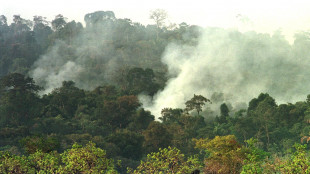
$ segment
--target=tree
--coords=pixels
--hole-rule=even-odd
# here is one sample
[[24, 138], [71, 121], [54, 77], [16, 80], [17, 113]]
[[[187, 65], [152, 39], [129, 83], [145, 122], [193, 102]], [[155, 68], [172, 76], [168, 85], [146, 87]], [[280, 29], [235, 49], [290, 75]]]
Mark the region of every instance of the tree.
[[41, 16], [34, 16], [33, 19], [34, 25], [33, 30], [35, 39], [37, 43], [40, 47], [42, 49], [38, 50], [40, 51], [40, 54], [47, 49], [50, 43], [49, 42], [49, 37], [53, 32], [50, 26], [49, 25], [50, 22], [46, 21], [46, 18]]
[[154, 20], [154, 22], [155, 22], [158, 29], [162, 27], [163, 27], [164, 23], [165, 25], [165, 20], [167, 19], [167, 15], [168, 16], [166, 11], [162, 9], [158, 9], [151, 11], [150, 15], [150, 19]]
[[152, 121], [154, 121], [155, 117], [153, 115], [152, 116], [150, 111], [146, 111], [143, 108], [139, 109], [138, 109], [136, 113], [132, 118], [132, 120], [128, 127], [129, 127], [130, 130], [138, 131], [139, 132], [143, 130], [147, 129], [147, 128]]
[[45, 153], [41, 151], [38, 151], [28, 156], [19, 156], [13, 155], [7, 152], [0, 151], [0, 173], [5, 173], [3, 174], [12, 173], [24, 174], [31, 173], [52, 173], [63, 174], [67, 173], [78, 174], [82, 173], [85, 174], [95, 173], [110, 174], [117, 174], [117, 171], [115, 170], [114, 163], [112, 159], [107, 158], [105, 151], [99, 148], [96, 148], [94, 143], [90, 142], [85, 146], [81, 146], [74, 144], [71, 149], [66, 150], [65, 152], [59, 155], [56, 151], [48, 153]]
[[66, 19], [63, 15], [59, 14], [57, 15], [56, 15], [54, 20], [53, 20], [51, 24], [52, 24], [52, 28], [56, 31], [58, 31], [66, 25]]
[[24, 32], [30, 31], [30, 27], [31, 28], [33, 24], [32, 25], [32, 21], [24, 19], [19, 15], [13, 15], [13, 22], [14, 22], [11, 26], [14, 31], [14, 34], [17, 35], [18, 35]]
[[104, 173], [115, 174], [117, 173], [114, 167], [114, 164], [112, 159], [108, 159], [105, 151], [99, 148], [96, 148], [94, 143], [90, 142], [84, 147], [74, 144], [71, 149], [68, 150], [61, 154], [62, 161], [64, 165], [59, 168], [60, 173]]
[[162, 108], [161, 115], [163, 116], [158, 118], [163, 122], [163, 124], [179, 123], [181, 115], [182, 115], [183, 110], [181, 109], [164, 108], [163, 110]]
[[18, 92], [37, 92], [42, 88], [38, 86], [37, 86], [32, 78], [28, 77], [25, 77], [24, 75], [17, 73], [14, 73], [10, 74], [1, 78], [0, 81], [1, 88], [2, 92], [7, 91], [15, 93]]
[[259, 128], [259, 133], [262, 129], [264, 131], [266, 136], [267, 142], [266, 141], [267, 146], [269, 145], [270, 141], [270, 132], [272, 131], [269, 129], [274, 127], [273, 125], [275, 121], [276, 110], [277, 106], [274, 99], [267, 94], [260, 94], [258, 98], [250, 101], [248, 111], [248, 116], [252, 117], [255, 124], [257, 124]]
[[201, 95], [195, 95], [194, 93], [194, 97], [185, 103], [186, 107], [186, 111], [188, 112], [194, 110], [196, 110], [198, 115], [199, 115], [199, 114], [202, 110], [202, 106], [206, 104], [204, 103], [210, 102], [211, 104], [211, 101], [210, 100], [206, 98]]
[[60, 144], [56, 137], [51, 136], [47, 137], [31, 136], [33, 137], [31, 137], [28, 136], [20, 140], [21, 145], [23, 145], [25, 150], [28, 154], [32, 154], [36, 152], [37, 151], [46, 152], [50, 152], [59, 148]]
[[164, 148], [169, 146], [171, 142], [171, 134], [170, 134], [165, 126], [158, 122], [154, 121], [155, 122], [150, 123], [147, 129], [143, 132], [144, 138], [145, 140], [143, 145], [147, 152], [153, 152], [159, 149], [160, 148]]
[[79, 104], [80, 104], [85, 96], [84, 90], [78, 89], [80, 88], [75, 87], [75, 83], [72, 81], [63, 81], [62, 86], [62, 87], [54, 89], [49, 95], [45, 96], [45, 99], [48, 100], [50, 106], [58, 109], [55, 109], [61, 112], [57, 114], [61, 114], [64, 118], [70, 118], [74, 117]]
[[59, 171], [57, 171], [60, 165], [61, 159], [60, 161], [60, 156], [56, 151], [48, 153], [37, 150], [35, 153], [29, 155], [28, 157], [29, 165], [35, 171], [32, 173], [59, 173]]
[[306, 150], [307, 146], [307, 144], [303, 145], [299, 144], [295, 144], [294, 147], [296, 150], [290, 158], [282, 164], [278, 165], [278, 169], [279, 168], [281, 172], [286, 173], [304, 173], [302, 174], [310, 173], [310, 162], [309, 157]]
[[213, 139], [212, 140], [206, 139], [193, 139], [196, 143], [196, 148], [204, 150], [210, 155], [205, 158], [205, 172], [208, 173], [228, 173], [235, 174], [239, 173], [242, 166], [242, 164], [246, 157], [245, 149], [238, 143], [235, 136], [233, 135], [228, 135], [226, 136], [217, 136]]
[[116, 126], [120, 128], [124, 128], [127, 127], [133, 117], [136, 110], [139, 106], [141, 106], [137, 97], [133, 95], [129, 95], [131, 96], [122, 96], [118, 98], [117, 97], [116, 103], [112, 104], [116, 110], [110, 110], [111, 114], [113, 114], [112, 123], [113, 126]]
[[156, 37], [158, 40], [159, 34], [160, 29], [164, 26], [166, 18], [167, 18], [167, 12], [165, 10], [161, 9], [155, 9], [157, 10], [151, 11], [150, 15], [150, 19], [154, 20], [154, 23], [155, 21], [157, 27], [156, 34], [157, 37]]
[[155, 75], [152, 69], [146, 68], [147, 69], [139, 68], [133, 68], [129, 70], [126, 78], [127, 84], [127, 88], [130, 94], [132, 94], [136, 95], [141, 93], [145, 93], [152, 96], [153, 95], [156, 93], [159, 88], [159, 86], [156, 82], [155, 84]]
[[7, 26], [7, 20], [6, 16], [2, 15], [0, 17], [0, 26]]
[[186, 160], [184, 154], [182, 154], [177, 148], [167, 147], [169, 148], [159, 149], [159, 152], [154, 152], [150, 154], [148, 154], [146, 160], [141, 162], [135, 171], [129, 170], [128, 173], [135, 174], [150, 174], [148, 173], [159, 174], [165, 173], [180, 174], [190, 173], [195, 170], [200, 169], [200, 164], [197, 158], [193, 157], [191, 157]]
[[67, 41], [68, 44], [71, 45], [74, 39], [75, 38], [80, 34], [83, 28], [82, 24], [78, 22], [77, 24], [75, 21], [72, 21], [67, 23], [63, 26], [62, 31], [62, 36], [61, 38], [66, 41]]
[[37, 91], [42, 89], [34, 83], [33, 79], [29, 77], [25, 77], [24, 75], [15, 73], [2, 77], [0, 80], [0, 97], [1, 95], [0, 102], [0, 119], [4, 121], [0, 124], [5, 125], [21, 125], [27, 123], [31, 123], [32, 119], [39, 115], [40, 111], [40, 99], [37, 94]]
[[227, 123], [227, 118], [229, 115], [229, 110], [226, 104], [224, 102], [222, 105], [221, 103], [220, 110], [220, 117], [215, 117], [218, 118], [218, 121], [220, 124]]
[[256, 147], [257, 140], [253, 138], [246, 140], [248, 151], [246, 156], [247, 156], [243, 163], [241, 174], [246, 174], [251, 173], [260, 174], [264, 173], [263, 163], [265, 158], [268, 154], [264, 151]]
[[117, 155], [119, 155], [126, 158], [130, 158], [135, 160], [139, 160], [142, 154], [142, 146], [144, 138], [141, 134], [139, 134], [126, 130], [122, 130], [124, 131], [119, 131], [112, 134], [108, 137], [106, 139], [107, 142], [115, 144], [120, 150], [120, 154]]
[[13, 155], [7, 152], [4, 152], [0, 151], [0, 173], [6, 174], [13, 173], [24, 174], [31, 173], [35, 173], [33, 169], [31, 169], [29, 162], [25, 156], [19, 156]]
[[86, 24], [86, 27], [91, 27], [99, 23], [101, 23], [106, 20], [114, 20], [116, 19], [115, 15], [113, 11], [97, 11], [95, 12], [86, 14], [84, 17], [84, 20]]

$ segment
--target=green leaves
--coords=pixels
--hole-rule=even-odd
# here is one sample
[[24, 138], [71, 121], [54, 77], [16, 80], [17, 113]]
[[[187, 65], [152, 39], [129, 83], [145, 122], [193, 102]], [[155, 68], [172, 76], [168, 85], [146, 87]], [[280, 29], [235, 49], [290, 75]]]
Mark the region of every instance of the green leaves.
[[210, 102], [211, 104], [211, 101], [210, 100], [206, 98], [201, 95], [195, 95], [194, 93], [194, 97], [185, 103], [186, 107], [186, 111], [188, 112], [194, 110], [196, 110], [198, 115], [199, 115], [199, 114], [202, 110], [202, 106], [206, 104], [204, 103]]
[[198, 169], [201, 167], [199, 162], [197, 158], [195, 157], [191, 157], [186, 160], [183, 154], [177, 148], [167, 147], [169, 148], [159, 149], [159, 152], [154, 152], [150, 154], [147, 155], [147, 159], [145, 161], [141, 161], [140, 165], [138, 166], [136, 170], [128, 169], [128, 173], [137, 174], [147, 174], [151, 173], [156, 174], [173, 173], [178, 174], [190, 173], [196, 169]]
[[310, 160], [306, 150], [307, 144], [303, 145], [295, 143], [294, 147], [296, 150], [289, 160], [286, 161], [282, 164], [278, 165], [278, 167], [277, 167], [281, 172], [286, 173], [302, 173], [300, 174], [310, 173]]
[[243, 162], [243, 164], [241, 174], [253, 173], [260, 174], [264, 172], [263, 165], [263, 161], [268, 154], [264, 151], [256, 147], [257, 139], [252, 138], [248, 140], [246, 140], [247, 145], [248, 143], [248, 148], [249, 152], [247, 154], [246, 158]]
[[196, 139], [193, 140], [196, 141], [196, 148], [200, 149], [205, 150], [210, 154], [209, 156], [205, 158], [205, 172], [208, 173], [238, 173], [241, 168], [243, 160], [245, 159], [245, 149], [236, 141], [236, 137], [233, 135], [229, 135], [225, 136], [216, 136], [213, 140], [205, 139], [194, 140]]
[[1, 151], [0, 154], [0, 173], [6, 174], [13, 173], [25, 174], [30, 173], [34, 173], [34, 169], [31, 168], [29, 162], [25, 156], [19, 156], [11, 155], [10, 153]]
[[100, 148], [96, 148], [94, 143], [90, 142], [84, 147], [79, 146], [76, 144], [73, 145], [72, 148], [66, 151], [62, 154], [61, 155], [62, 161], [64, 165], [60, 167], [61, 172], [59, 173], [117, 173], [114, 168], [113, 160], [107, 158], [106, 156], [106, 152]]
[[12, 155], [6, 152], [0, 152], [0, 172], [5, 174], [10, 173], [17, 173], [21, 174], [36, 173], [42, 174], [53, 173], [62, 174], [95, 173], [118, 174], [114, 168], [113, 160], [106, 158], [106, 152], [100, 148], [96, 148], [94, 143], [90, 142], [84, 147], [77, 144], [74, 144], [71, 149], [69, 149], [60, 155], [56, 152], [45, 153], [41, 151], [38, 151], [28, 156], [29, 157]]
[[56, 152], [45, 153], [41, 151], [38, 151], [28, 156], [29, 163], [31, 168], [36, 169], [34, 170], [38, 173], [57, 173], [57, 170], [59, 173], [59, 169], [60, 163], [61, 162], [59, 154]]

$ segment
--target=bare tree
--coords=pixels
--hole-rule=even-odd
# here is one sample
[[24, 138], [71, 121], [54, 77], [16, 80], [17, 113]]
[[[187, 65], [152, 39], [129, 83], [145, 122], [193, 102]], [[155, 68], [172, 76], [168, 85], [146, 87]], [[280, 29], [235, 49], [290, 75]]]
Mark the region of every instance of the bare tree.
[[150, 19], [154, 20], [155, 24], [156, 22], [157, 30], [157, 38], [158, 40], [159, 30], [164, 26], [165, 22], [166, 18], [167, 20], [167, 16], [168, 16], [166, 11], [162, 9], [157, 9], [150, 12]]
[[150, 19], [154, 20], [154, 23], [155, 21], [157, 27], [160, 28], [164, 26], [165, 22], [166, 18], [167, 20], [167, 16], [168, 16], [166, 11], [162, 9], [157, 9], [150, 12]]

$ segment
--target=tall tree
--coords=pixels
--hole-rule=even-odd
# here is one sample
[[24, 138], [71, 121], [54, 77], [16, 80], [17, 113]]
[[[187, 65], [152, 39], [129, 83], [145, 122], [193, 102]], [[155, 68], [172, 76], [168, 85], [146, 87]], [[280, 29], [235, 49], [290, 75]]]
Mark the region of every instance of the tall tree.
[[157, 10], [151, 11], [150, 15], [150, 19], [154, 20], [155, 24], [156, 23], [157, 28], [156, 32], [157, 31], [156, 35], [157, 37], [156, 36], [157, 40], [159, 37], [159, 33], [160, 29], [164, 26], [165, 22], [166, 18], [167, 20], [167, 16], [168, 16], [166, 11], [162, 9], [155, 9]]
[[271, 126], [275, 123], [276, 109], [277, 106], [274, 99], [267, 94], [260, 94], [258, 98], [256, 99], [251, 100], [249, 106], [248, 111], [248, 115], [252, 117], [254, 121], [259, 127], [259, 134], [262, 129], [265, 133], [267, 141], [266, 140], [267, 146], [270, 144], [270, 132], [271, 132], [270, 128], [272, 128], [275, 126]]
[[195, 95], [194, 93], [194, 97], [186, 102], [185, 104], [186, 106], [186, 111], [188, 112], [194, 110], [196, 110], [198, 115], [199, 115], [199, 114], [202, 110], [202, 106], [204, 106], [207, 102], [211, 103], [211, 101], [203, 96], [201, 95]]
[[38, 116], [40, 107], [39, 98], [36, 94], [41, 88], [34, 83], [33, 79], [29, 77], [25, 77], [24, 75], [15, 73], [2, 77], [0, 81], [1, 85], [0, 100], [1, 120], [7, 120], [1, 124], [14, 125], [20, 125], [31, 122], [31, 119]]
[[57, 15], [56, 15], [54, 20], [53, 20], [51, 24], [52, 24], [52, 28], [56, 31], [57, 31], [64, 27], [67, 22], [65, 21], [67, 20], [63, 15], [59, 14]]
[[154, 20], [154, 22], [155, 22], [158, 29], [164, 26], [165, 22], [165, 19], [166, 21], [168, 15], [166, 11], [162, 9], [157, 9], [152, 11], [151, 11], [150, 15], [150, 19]]

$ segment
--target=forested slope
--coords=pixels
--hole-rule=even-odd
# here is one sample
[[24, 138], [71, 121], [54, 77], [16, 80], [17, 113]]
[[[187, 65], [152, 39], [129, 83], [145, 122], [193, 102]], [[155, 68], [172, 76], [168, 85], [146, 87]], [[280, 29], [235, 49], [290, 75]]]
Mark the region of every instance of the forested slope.
[[[60, 14], [50, 23], [40, 16], [35, 16], [33, 20], [28, 20], [16, 15], [12, 23], [8, 24], [5, 16], [0, 16], [0, 74], [1, 78], [0, 97], [0, 173], [81, 173], [85, 172], [102, 173], [189, 173], [193, 172], [210, 173], [308, 173], [310, 164], [307, 145], [310, 127], [310, 96], [304, 96], [307, 100], [290, 103], [279, 103], [268, 93], [257, 94], [255, 98], [251, 99], [244, 108], [232, 108], [233, 103], [219, 103], [222, 93], [216, 93], [211, 96], [203, 96], [194, 90], [192, 97], [187, 99], [183, 108], [163, 107], [159, 117], [144, 108], [139, 98], [140, 94], [155, 96], [158, 91], [163, 90], [168, 80], [175, 77], [174, 74], [168, 73], [167, 66], [160, 61], [167, 45], [172, 42], [194, 46], [198, 43], [201, 28], [183, 23], [172, 28], [156, 25], [145, 26], [127, 19], [117, 19], [112, 11], [90, 13], [85, 15], [85, 28], [81, 23], [70, 21]], [[299, 47], [307, 47], [306, 43]]]

